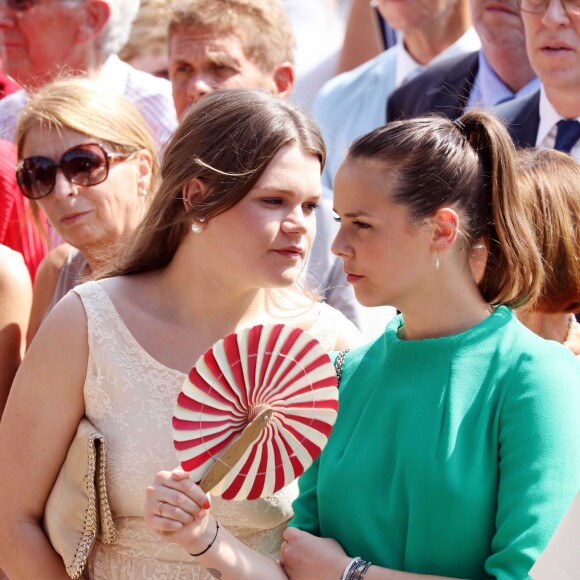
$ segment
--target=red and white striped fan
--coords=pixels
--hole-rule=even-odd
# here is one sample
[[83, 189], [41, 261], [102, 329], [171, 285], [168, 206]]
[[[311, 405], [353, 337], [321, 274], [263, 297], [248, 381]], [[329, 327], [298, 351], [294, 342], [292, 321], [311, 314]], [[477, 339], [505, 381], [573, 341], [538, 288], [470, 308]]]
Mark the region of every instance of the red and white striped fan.
[[204, 490], [227, 499], [254, 499], [270, 495], [287, 485], [307, 469], [325, 446], [337, 416], [338, 394], [336, 374], [330, 358], [318, 341], [304, 331], [283, 324], [255, 326], [227, 336], [213, 345], [195, 364], [178, 397], [173, 419], [173, 439], [181, 465]]

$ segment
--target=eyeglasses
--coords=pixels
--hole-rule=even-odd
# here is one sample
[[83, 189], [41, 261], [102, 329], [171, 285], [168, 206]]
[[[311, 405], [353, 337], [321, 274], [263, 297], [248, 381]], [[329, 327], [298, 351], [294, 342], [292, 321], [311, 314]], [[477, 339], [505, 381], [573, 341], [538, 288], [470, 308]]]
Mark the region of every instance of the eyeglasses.
[[115, 153], [107, 152], [101, 144], [92, 143], [75, 146], [69, 149], [62, 155], [58, 163], [46, 157], [36, 156], [25, 158], [18, 163], [16, 174], [19, 187], [25, 197], [35, 200], [48, 196], [54, 189], [57, 171], [59, 167], [68, 181], [76, 185], [87, 186], [92, 186], [102, 183], [107, 179], [111, 161], [124, 161], [134, 153]]
[[[529, 13], [543, 13], [547, 8], [551, 0], [516, 0], [521, 11]], [[580, 15], [580, 0], [560, 0], [565, 12], [570, 15]]]
[[37, 4], [37, 0], [0, 0], [0, 5], [7, 5], [11, 9], [17, 12], [23, 12], [28, 10]]

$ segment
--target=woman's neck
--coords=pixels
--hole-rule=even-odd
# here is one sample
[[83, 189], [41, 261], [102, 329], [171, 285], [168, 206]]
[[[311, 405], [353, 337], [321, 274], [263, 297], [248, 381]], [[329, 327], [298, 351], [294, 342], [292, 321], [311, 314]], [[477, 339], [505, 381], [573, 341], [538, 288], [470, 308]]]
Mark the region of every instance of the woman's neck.
[[538, 335], [545, 339], [552, 340], [562, 343], [567, 339], [570, 332], [570, 315], [566, 313], [545, 313], [537, 311], [523, 309], [517, 312], [518, 319], [528, 328]]
[[441, 270], [404, 304], [399, 305], [403, 315], [404, 325], [404, 339], [413, 340], [451, 336], [467, 331], [487, 318], [493, 310], [484, 299], [472, 278], [470, 272], [451, 268], [446, 272], [447, 265], [442, 263]]

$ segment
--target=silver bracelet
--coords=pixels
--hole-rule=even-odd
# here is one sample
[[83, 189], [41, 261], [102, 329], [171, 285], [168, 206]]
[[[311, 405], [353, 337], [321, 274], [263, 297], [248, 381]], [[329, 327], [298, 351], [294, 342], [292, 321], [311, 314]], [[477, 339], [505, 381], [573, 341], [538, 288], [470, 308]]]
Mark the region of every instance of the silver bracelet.
[[362, 558], [358, 558], [358, 560], [352, 567], [348, 576], [345, 580], [363, 580], [364, 576], [371, 565], [371, 562], [364, 561]]
[[364, 562], [365, 565], [359, 573], [358, 578], [358, 580], [363, 580], [364, 577], [366, 573], [371, 565], [371, 564], [370, 560], [369, 562]]
[[356, 565], [363, 560], [359, 557], [354, 557], [351, 561], [346, 567], [341, 576], [339, 580], [347, 580], [347, 577], [348, 578], [352, 568], [357, 566]]

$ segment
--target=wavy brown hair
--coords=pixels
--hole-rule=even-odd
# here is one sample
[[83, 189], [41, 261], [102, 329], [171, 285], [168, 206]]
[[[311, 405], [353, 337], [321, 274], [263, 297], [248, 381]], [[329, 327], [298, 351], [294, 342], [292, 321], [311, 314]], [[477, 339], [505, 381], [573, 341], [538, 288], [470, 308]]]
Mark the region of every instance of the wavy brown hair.
[[[237, 89], [218, 91], [205, 97], [187, 111], [164, 150], [158, 190], [144, 219], [132, 236], [125, 258], [119, 266], [99, 274], [100, 277], [141, 273], [164, 267], [171, 261], [191, 225], [192, 221], [201, 217], [208, 219], [227, 211], [240, 201], [255, 185], [266, 168], [281, 148], [293, 143], [320, 160], [322, 170], [326, 157], [324, 142], [316, 125], [309, 115], [281, 99], [261, 90]], [[183, 197], [183, 188], [193, 179], [202, 180], [207, 192], [190, 207], [186, 209]]]

